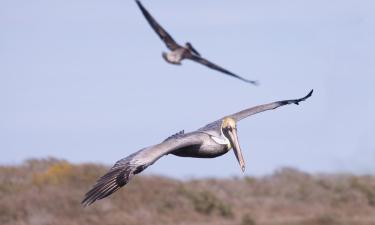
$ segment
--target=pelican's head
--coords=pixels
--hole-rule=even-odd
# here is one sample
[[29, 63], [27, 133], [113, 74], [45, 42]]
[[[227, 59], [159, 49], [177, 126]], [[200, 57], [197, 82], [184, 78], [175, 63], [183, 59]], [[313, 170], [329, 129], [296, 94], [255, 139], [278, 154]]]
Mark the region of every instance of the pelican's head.
[[246, 170], [245, 169], [245, 164], [241, 149], [238, 140], [237, 131], [236, 122], [233, 118], [227, 117], [223, 119], [221, 128], [224, 136], [228, 139], [238, 161], [240, 165], [242, 171]]

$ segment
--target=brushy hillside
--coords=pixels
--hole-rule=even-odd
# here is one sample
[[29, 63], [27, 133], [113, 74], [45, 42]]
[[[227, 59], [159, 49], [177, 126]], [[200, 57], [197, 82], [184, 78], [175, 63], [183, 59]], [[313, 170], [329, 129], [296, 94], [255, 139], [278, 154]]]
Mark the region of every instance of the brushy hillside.
[[84, 194], [99, 176], [103, 175], [108, 168], [100, 165], [88, 164], [75, 165], [62, 160], [50, 159], [43, 160], [29, 160], [18, 166], [0, 166], [0, 225], [119, 225], [201, 225], [205, 224], [216, 225], [320, 225], [364, 225], [375, 224], [375, 177], [369, 176], [335, 175], [311, 175], [292, 169], [284, 168], [271, 175], [260, 178], [246, 177], [239, 179], [207, 179], [183, 181], [156, 176], [137, 176], [129, 184], [107, 199], [95, 203], [91, 206], [84, 208], [79, 204]]

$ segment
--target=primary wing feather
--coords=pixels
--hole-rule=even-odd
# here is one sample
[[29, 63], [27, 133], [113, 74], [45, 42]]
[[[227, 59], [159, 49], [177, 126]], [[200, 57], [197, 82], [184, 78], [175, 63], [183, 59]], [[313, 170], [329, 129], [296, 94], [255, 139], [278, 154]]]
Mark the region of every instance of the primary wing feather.
[[238, 121], [247, 117], [264, 111], [271, 110], [278, 108], [278, 107], [290, 104], [294, 104], [298, 105], [301, 101], [304, 101], [312, 95], [313, 91], [312, 89], [306, 96], [301, 98], [297, 99], [288, 100], [278, 101], [271, 103], [257, 106], [246, 109], [228, 116]]
[[116, 162], [114, 166], [103, 176], [97, 180], [96, 184], [86, 193], [82, 203], [85, 207], [98, 200], [102, 199], [110, 195], [128, 183], [134, 175], [141, 172], [160, 158], [165, 155], [177, 149], [178, 149], [193, 145], [198, 145], [202, 143], [202, 133], [195, 133], [185, 134], [181, 133], [167, 139], [161, 143], [150, 147], [145, 148], [122, 159]]

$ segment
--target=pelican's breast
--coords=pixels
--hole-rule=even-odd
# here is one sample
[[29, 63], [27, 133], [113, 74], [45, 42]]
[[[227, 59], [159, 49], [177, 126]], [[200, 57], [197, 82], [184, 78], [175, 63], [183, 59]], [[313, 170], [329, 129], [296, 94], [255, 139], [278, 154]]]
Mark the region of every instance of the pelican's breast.
[[166, 56], [168, 61], [172, 63], [180, 63], [183, 57], [184, 50], [185, 49], [181, 48], [168, 53], [167, 54]]

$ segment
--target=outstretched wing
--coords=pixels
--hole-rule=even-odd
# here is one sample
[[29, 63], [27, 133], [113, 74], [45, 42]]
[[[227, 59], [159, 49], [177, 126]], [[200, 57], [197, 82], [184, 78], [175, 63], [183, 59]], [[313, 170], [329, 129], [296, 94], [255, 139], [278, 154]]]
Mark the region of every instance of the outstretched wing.
[[298, 105], [300, 103], [298, 102], [304, 101], [312, 95], [313, 91], [312, 89], [305, 97], [297, 99], [291, 100], [287, 100], [279, 101], [267, 104], [257, 106], [247, 109], [244, 110], [228, 116], [238, 121], [252, 115], [268, 110], [272, 110], [278, 108], [278, 107], [290, 104], [294, 104]]
[[187, 48], [193, 52], [195, 54], [199, 56], [201, 56], [199, 52], [194, 48], [190, 42], [187, 42], [186, 44]]
[[96, 184], [86, 193], [82, 203], [85, 207], [98, 200], [102, 199], [110, 195], [129, 182], [134, 175], [141, 172], [160, 158], [165, 155], [177, 149], [178, 149], [193, 145], [200, 145], [202, 142], [204, 133], [191, 133], [183, 135], [179, 135], [169, 138], [161, 143], [150, 147], [145, 148], [137, 152], [132, 154], [127, 157], [116, 162], [114, 166], [103, 176], [97, 180]]
[[166, 30], [161, 27], [160, 25], [152, 16], [143, 6], [139, 0], [136, 0], [136, 2], [148, 22], [154, 30], [165, 43], [168, 48], [173, 51], [174, 50], [180, 47], [170, 35], [171, 34], [168, 34]]
[[219, 71], [228, 75], [236, 78], [248, 83], [250, 83], [254, 85], [258, 85], [258, 82], [253, 80], [249, 80], [244, 78], [229, 71], [207, 60], [197, 55], [191, 54], [184, 56], [189, 59], [202, 64], [212, 69]]

